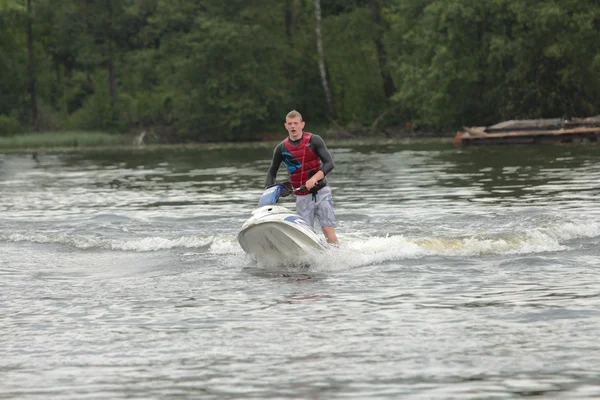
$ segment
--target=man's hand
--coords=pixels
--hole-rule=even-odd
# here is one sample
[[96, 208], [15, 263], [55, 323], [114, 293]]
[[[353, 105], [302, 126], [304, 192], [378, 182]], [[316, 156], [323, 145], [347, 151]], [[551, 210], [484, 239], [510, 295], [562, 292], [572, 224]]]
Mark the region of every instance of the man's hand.
[[324, 175], [322, 171], [318, 171], [315, 175], [306, 181], [305, 186], [308, 190], [312, 189], [314, 187], [318, 184], [318, 181], [324, 178]]
[[309, 190], [313, 188], [313, 187], [317, 185], [317, 180], [313, 178], [310, 178], [307, 182], [306, 180], [305, 187]]

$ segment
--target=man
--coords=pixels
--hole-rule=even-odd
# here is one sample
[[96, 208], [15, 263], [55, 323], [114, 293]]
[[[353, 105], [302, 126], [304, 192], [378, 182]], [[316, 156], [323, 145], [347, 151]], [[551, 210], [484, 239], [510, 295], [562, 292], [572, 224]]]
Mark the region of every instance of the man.
[[287, 138], [275, 147], [272, 162], [267, 174], [265, 185], [269, 186], [273, 185], [281, 162], [286, 164], [290, 177], [290, 182], [295, 189], [297, 213], [312, 227], [316, 215], [328, 243], [337, 243], [338, 241], [335, 229], [336, 222], [332, 198], [332, 192], [325, 177], [334, 167], [334, 162], [323, 140], [320, 136], [303, 131], [305, 124], [300, 113], [294, 110], [287, 114], [286, 121], [284, 125], [289, 134]]

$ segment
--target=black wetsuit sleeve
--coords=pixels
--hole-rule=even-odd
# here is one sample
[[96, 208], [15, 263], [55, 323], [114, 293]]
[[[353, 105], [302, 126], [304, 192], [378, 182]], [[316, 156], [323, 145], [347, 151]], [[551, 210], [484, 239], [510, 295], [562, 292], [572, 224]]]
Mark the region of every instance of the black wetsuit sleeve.
[[281, 162], [283, 161], [282, 150], [283, 143], [281, 143], [275, 147], [271, 164], [268, 171], [265, 182], [265, 188], [274, 184], [276, 180], [276, 176], [280, 166]]
[[321, 171], [326, 175], [331, 172], [334, 168], [334, 162], [332, 157], [330, 153], [325, 144], [324, 140], [318, 135], [313, 134], [310, 145], [311, 149], [320, 159], [322, 163]]

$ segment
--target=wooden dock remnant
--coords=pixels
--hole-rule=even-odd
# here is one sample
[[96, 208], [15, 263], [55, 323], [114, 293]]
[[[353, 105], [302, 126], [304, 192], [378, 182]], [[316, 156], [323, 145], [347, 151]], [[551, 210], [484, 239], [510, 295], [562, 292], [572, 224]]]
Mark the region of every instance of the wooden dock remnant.
[[598, 141], [600, 137], [600, 115], [593, 117], [568, 119], [512, 120], [486, 127], [464, 127], [463, 131], [458, 131], [454, 140], [455, 145], [460, 147], [476, 145], [526, 144], [555, 143], [593, 143]]

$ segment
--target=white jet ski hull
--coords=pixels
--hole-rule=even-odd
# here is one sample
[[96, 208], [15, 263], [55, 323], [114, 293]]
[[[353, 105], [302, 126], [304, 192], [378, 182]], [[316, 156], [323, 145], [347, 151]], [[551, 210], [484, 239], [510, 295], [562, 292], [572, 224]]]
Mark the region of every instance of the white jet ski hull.
[[238, 235], [238, 241], [245, 252], [253, 256], [259, 261], [264, 261], [269, 263], [290, 264], [304, 263], [312, 255], [325, 250], [325, 243], [304, 220], [286, 208], [274, 205], [265, 205], [254, 210], [250, 219], [246, 221]]

